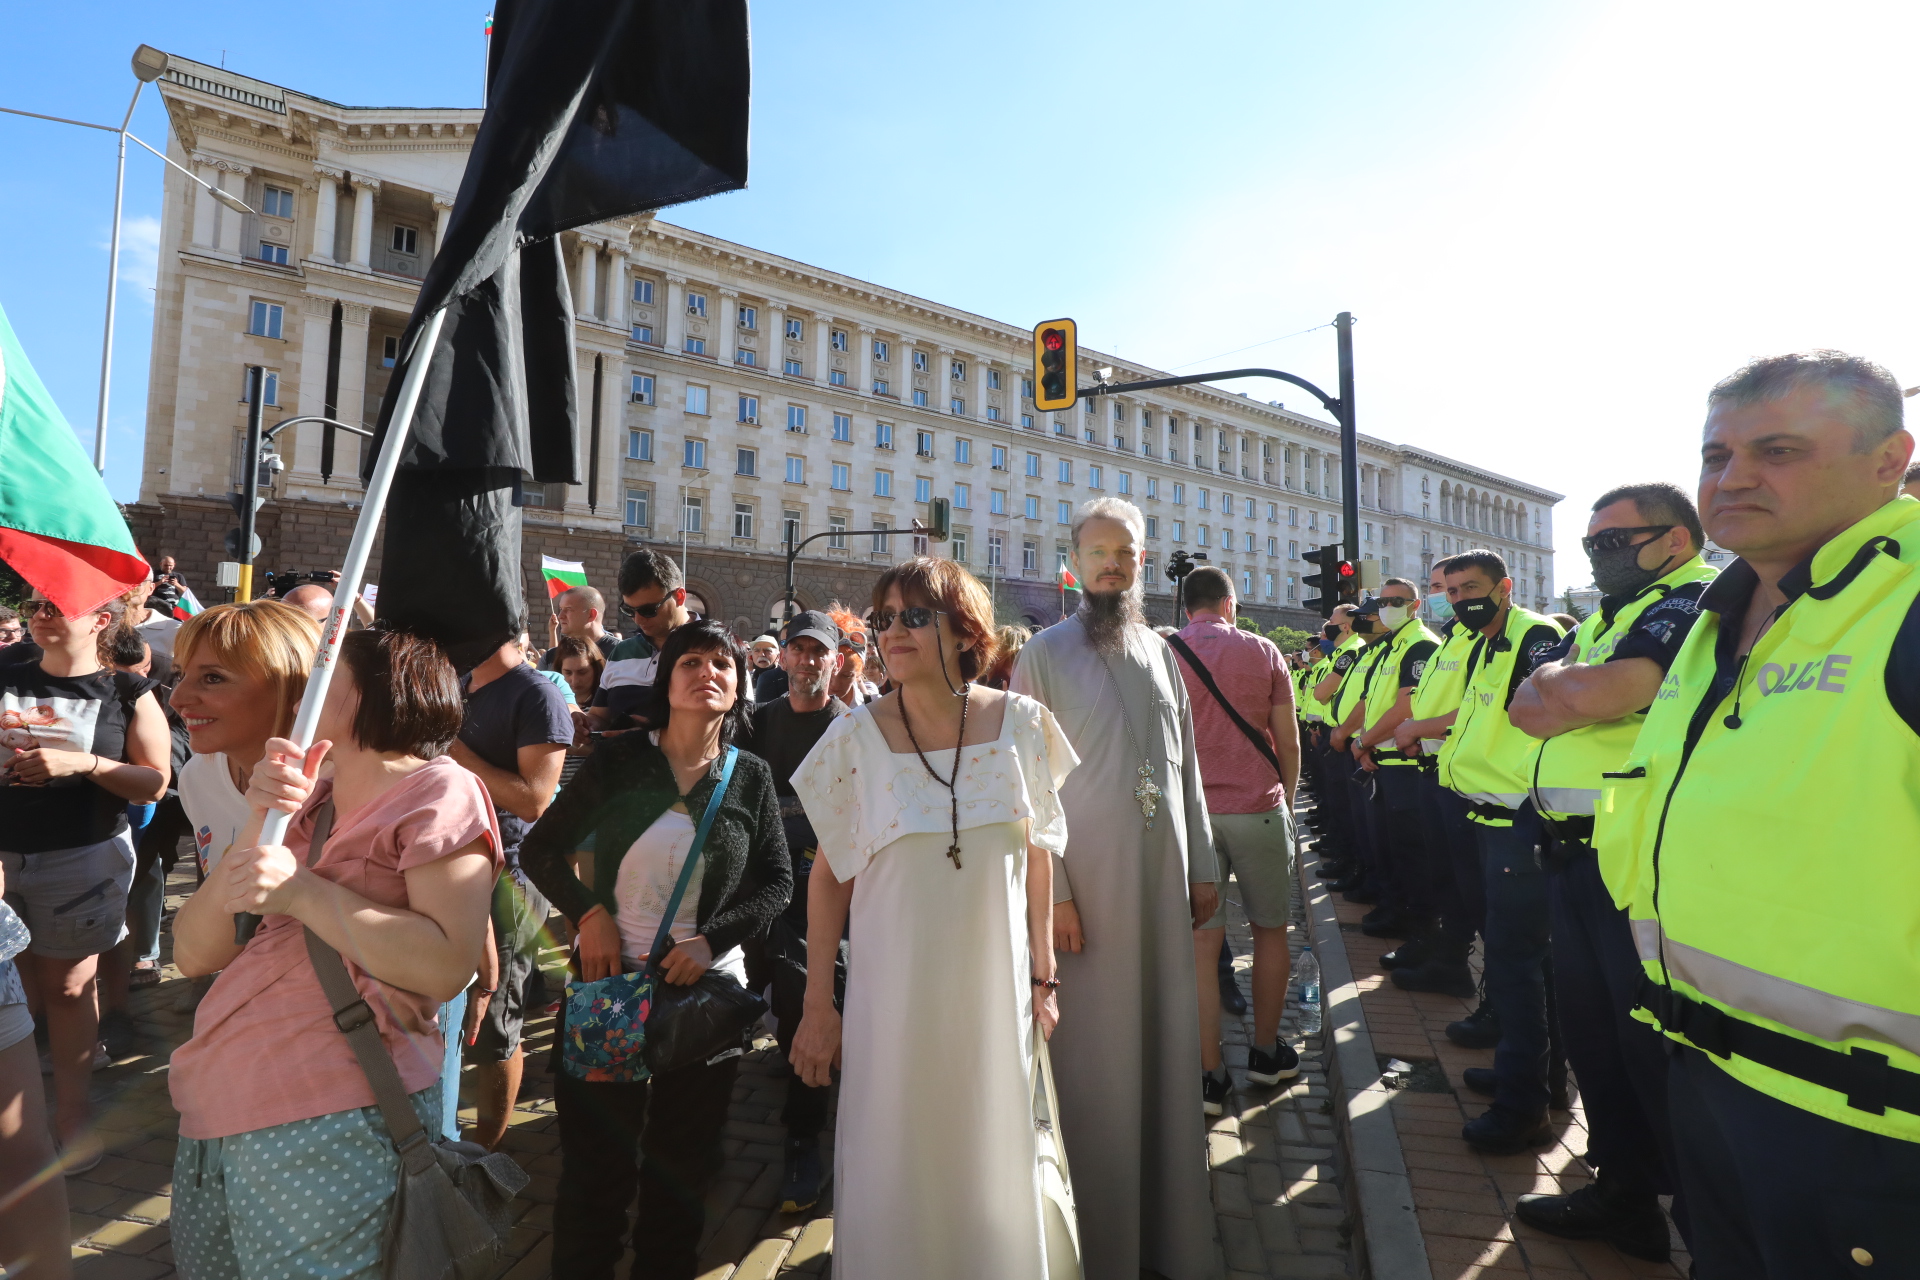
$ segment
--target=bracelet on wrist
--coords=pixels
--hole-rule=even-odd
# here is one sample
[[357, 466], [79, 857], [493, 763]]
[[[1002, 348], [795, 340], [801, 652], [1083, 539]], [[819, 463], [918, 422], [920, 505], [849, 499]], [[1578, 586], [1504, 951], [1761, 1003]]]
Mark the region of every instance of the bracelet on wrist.
[[1036, 976], [1031, 979], [1032, 985], [1050, 990], [1058, 989], [1062, 984], [1058, 978], [1043, 979]]
[[497, 988], [488, 989], [486, 988], [474, 988], [471, 993], [477, 996], [486, 996], [490, 997], [497, 993]]

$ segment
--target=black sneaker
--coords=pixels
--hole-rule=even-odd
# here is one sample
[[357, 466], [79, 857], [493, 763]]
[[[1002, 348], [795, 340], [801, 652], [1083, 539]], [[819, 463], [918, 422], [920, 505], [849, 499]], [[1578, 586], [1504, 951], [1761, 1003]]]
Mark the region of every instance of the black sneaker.
[[1379, 960], [1381, 968], [1388, 971], [1406, 968], [1416, 968], [1428, 959], [1428, 943], [1423, 939], [1412, 939], [1403, 943], [1398, 947], [1382, 954]]
[[1219, 1075], [1203, 1072], [1203, 1113], [1209, 1116], [1218, 1116], [1223, 1114], [1225, 1104], [1231, 1093], [1232, 1087], [1230, 1077], [1223, 1067]]
[[1266, 1086], [1271, 1086], [1297, 1077], [1300, 1073], [1298, 1052], [1281, 1039], [1275, 1045], [1271, 1053], [1259, 1048], [1250, 1049], [1247, 1070], [1247, 1078], [1250, 1083]]
[[128, 1056], [133, 1052], [137, 1033], [135, 1024], [128, 1011], [123, 1009], [109, 1009], [101, 1015], [99, 1023], [99, 1037], [110, 1059], [117, 1060]]
[[1521, 1221], [1544, 1232], [1567, 1239], [1602, 1239], [1629, 1256], [1662, 1264], [1670, 1260], [1670, 1237], [1667, 1220], [1657, 1200], [1650, 1196], [1630, 1204], [1611, 1203], [1599, 1184], [1589, 1184], [1568, 1195], [1524, 1194], [1516, 1200], [1515, 1213]]
[[1448, 1039], [1457, 1046], [1472, 1049], [1490, 1049], [1497, 1046], [1501, 1034], [1499, 1022], [1488, 1000], [1484, 996], [1480, 1004], [1467, 1018], [1448, 1024], [1445, 1030]]
[[[1474, 997], [1476, 985], [1472, 972], [1465, 961], [1434, 957], [1416, 966], [1400, 966], [1392, 970], [1391, 977], [1395, 986], [1404, 990], [1445, 994], [1463, 999]], [[1405, 951], [1411, 943], [1399, 949]]]
[[1469, 1146], [1486, 1154], [1510, 1155], [1552, 1145], [1556, 1138], [1544, 1110], [1537, 1114], [1529, 1114], [1507, 1108], [1495, 1103], [1481, 1116], [1463, 1126], [1462, 1136]]
[[[1467, 1067], [1462, 1072], [1462, 1083], [1474, 1093], [1491, 1098], [1497, 1094], [1497, 1078], [1494, 1069], [1483, 1067]], [[1557, 1082], [1549, 1081], [1549, 1100], [1548, 1105], [1551, 1110], [1565, 1111], [1571, 1109], [1565, 1078]]]
[[[1408, 939], [1417, 931], [1412, 923], [1397, 915], [1390, 914], [1370, 921], [1363, 921], [1359, 930], [1365, 936], [1381, 938]], [[1369, 916], [1377, 916], [1385, 908], [1378, 908]]]
[[818, 1138], [789, 1138], [786, 1143], [784, 1175], [780, 1196], [779, 1212], [788, 1214], [804, 1212], [814, 1207], [820, 1198], [824, 1177]]

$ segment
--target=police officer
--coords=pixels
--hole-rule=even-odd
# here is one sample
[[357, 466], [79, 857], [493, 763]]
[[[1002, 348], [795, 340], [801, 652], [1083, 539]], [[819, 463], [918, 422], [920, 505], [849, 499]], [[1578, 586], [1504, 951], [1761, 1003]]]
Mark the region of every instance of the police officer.
[[1546, 985], [1548, 915], [1540, 850], [1542, 827], [1527, 797], [1523, 767], [1536, 744], [1510, 723], [1507, 710], [1521, 681], [1563, 636], [1557, 622], [1517, 605], [1503, 558], [1489, 550], [1472, 550], [1452, 557], [1443, 567], [1449, 600], [1462, 623], [1480, 636], [1469, 656], [1469, 674], [1456, 721], [1438, 756], [1439, 780], [1468, 801], [1481, 853], [1486, 888], [1485, 969], [1486, 990], [1502, 1029], [1490, 1078], [1482, 1069], [1468, 1068], [1462, 1083], [1494, 1096], [1490, 1108], [1462, 1129], [1471, 1146], [1491, 1154], [1512, 1154], [1555, 1141], [1547, 1116], [1551, 1096], [1548, 1077], [1550, 1046]]
[[[1562, 1237], [1606, 1239], [1631, 1256], [1662, 1262], [1669, 1258], [1669, 1228], [1656, 1196], [1672, 1192], [1664, 1055], [1656, 1033], [1630, 1016], [1642, 977], [1629, 924], [1606, 888], [1591, 837], [1603, 773], [1620, 769], [1664, 678], [1700, 613], [1696, 601], [1716, 574], [1698, 556], [1705, 538], [1691, 498], [1669, 483], [1648, 483], [1613, 489], [1596, 501], [1585, 540], [1601, 605], [1520, 687], [1509, 713], [1513, 725], [1539, 740], [1530, 766], [1529, 795], [1546, 828], [1553, 982], [1558, 1020], [1570, 1064], [1579, 1081], [1597, 1181], [1568, 1195], [1521, 1195], [1515, 1207], [1521, 1221]], [[1683, 1198], [1675, 1201], [1676, 1217], [1685, 1228]]]
[[[1420, 817], [1417, 764], [1392, 744], [1393, 730], [1408, 716], [1412, 691], [1432, 653], [1438, 648], [1438, 638], [1417, 618], [1420, 598], [1414, 583], [1401, 577], [1384, 580], [1378, 597], [1364, 606], [1354, 625], [1380, 637], [1368, 652], [1356, 716], [1359, 728], [1350, 749], [1363, 770], [1375, 775], [1374, 824], [1385, 871], [1384, 918], [1361, 926], [1370, 937], [1419, 937], [1431, 929], [1437, 915], [1425, 835]], [[1464, 975], [1467, 996], [1474, 990], [1470, 975]]]
[[[1484, 879], [1475, 831], [1463, 799], [1438, 783], [1436, 757], [1454, 722], [1465, 687], [1468, 659], [1481, 636], [1455, 619], [1445, 593], [1444, 559], [1431, 567], [1426, 608], [1438, 630], [1439, 646], [1428, 659], [1409, 701], [1409, 717], [1394, 728], [1395, 747], [1417, 762], [1421, 811], [1440, 926], [1432, 933], [1382, 955], [1381, 962], [1402, 990], [1473, 993], [1467, 957], [1485, 916]], [[1471, 1016], [1449, 1025], [1448, 1035], [1463, 1047], [1491, 1049], [1498, 1043], [1498, 1025], [1485, 998]]]
[[1710, 537], [1739, 556], [1700, 597], [1701, 616], [1665, 677], [1629, 757], [1605, 779], [1595, 835], [1609, 891], [1627, 907], [1646, 977], [1645, 1003], [1672, 1043], [1668, 1081], [1674, 1146], [1698, 1280], [1802, 1280], [1920, 1274], [1920, 902], [1920, 501], [1896, 495], [1915, 443], [1904, 428], [1901, 388], [1883, 368], [1835, 351], [1758, 360], [1713, 388], [1703, 434], [1700, 510]]
[[1308, 674], [1315, 727], [1309, 746], [1315, 762], [1316, 794], [1316, 818], [1320, 820], [1322, 839], [1316, 846], [1319, 876], [1332, 887], [1353, 887], [1345, 879], [1358, 871], [1358, 844], [1351, 813], [1347, 779], [1352, 766], [1330, 746], [1329, 700], [1338, 690], [1345, 675], [1356, 660], [1363, 641], [1351, 631], [1352, 605], [1337, 605], [1324, 625], [1318, 645], [1320, 656]]
[[[1370, 649], [1385, 638], [1385, 632], [1360, 632], [1361, 616], [1372, 612], [1365, 606], [1347, 607], [1341, 620], [1350, 632], [1344, 650], [1336, 648], [1332, 674], [1318, 686], [1326, 707], [1328, 729], [1325, 765], [1334, 777], [1330, 789], [1342, 791], [1346, 798], [1352, 854], [1347, 861], [1346, 873], [1336, 885], [1348, 901], [1369, 905], [1381, 904], [1385, 879], [1372, 804], [1374, 785], [1372, 777], [1358, 767], [1350, 754], [1351, 739], [1358, 731], [1364, 680], [1364, 663]], [[1384, 920], [1388, 913], [1377, 906], [1363, 918], [1363, 924]]]

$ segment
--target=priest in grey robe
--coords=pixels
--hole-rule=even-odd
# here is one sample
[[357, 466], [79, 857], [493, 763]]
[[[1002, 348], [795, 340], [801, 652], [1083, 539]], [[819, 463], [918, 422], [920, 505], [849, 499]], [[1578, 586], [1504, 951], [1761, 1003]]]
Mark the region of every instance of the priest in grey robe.
[[1071, 558], [1084, 598], [1077, 614], [1035, 635], [1020, 654], [1010, 687], [1049, 706], [1082, 762], [1059, 790], [1068, 825], [1068, 846], [1054, 871], [1060, 1022], [1049, 1044], [1060, 1097], [1060, 1123], [1074, 1188], [1086, 1280], [1139, 1280], [1143, 1272], [1175, 1280], [1211, 1280], [1220, 1275], [1207, 1160], [1192, 931], [1215, 910], [1217, 871], [1185, 684], [1166, 643], [1143, 622], [1139, 576], [1145, 521], [1133, 504], [1109, 497], [1084, 504], [1075, 515]]

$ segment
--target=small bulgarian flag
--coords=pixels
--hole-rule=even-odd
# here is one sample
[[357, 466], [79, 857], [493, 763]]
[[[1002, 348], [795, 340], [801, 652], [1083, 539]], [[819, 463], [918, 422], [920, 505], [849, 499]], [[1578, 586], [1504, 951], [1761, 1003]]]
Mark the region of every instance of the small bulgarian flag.
[[485, 19], [484, 30], [484, 36], [491, 37], [493, 33], [493, 17], [490, 13]]
[[151, 574], [115, 501], [47, 389], [34, 372], [4, 312], [0, 308], [0, 461], [0, 558], [69, 617], [80, 615], [150, 579]]
[[547, 586], [550, 600], [568, 589], [588, 585], [583, 562], [571, 562], [542, 556], [543, 576]]
[[1080, 590], [1080, 584], [1068, 566], [1062, 565], [1060, 569], [1060, 586], [1062, 590]]
[[178, 598], [172, 604], [171, 611], [172, 617], [182, 622], [203, 611], [203, 607], [191, 590], [183, 587]]

